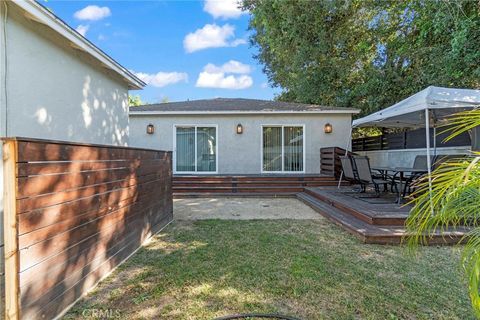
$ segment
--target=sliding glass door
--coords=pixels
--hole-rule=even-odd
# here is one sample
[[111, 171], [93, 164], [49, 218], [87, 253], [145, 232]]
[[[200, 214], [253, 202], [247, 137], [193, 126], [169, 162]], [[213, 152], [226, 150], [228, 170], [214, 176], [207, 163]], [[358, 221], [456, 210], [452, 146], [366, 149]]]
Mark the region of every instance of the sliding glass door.
[[216, 127], [208, 126], [176, 126], [175, 139], [176, 139], [175, 168], [177, 173], [208, 172], [217, 172], [217, 132]]
[[263, 172], [304, 172], [304, 137], [303, 139], [304, 130], [304, 126], [263, 126], [262, 131], [262, 168]]

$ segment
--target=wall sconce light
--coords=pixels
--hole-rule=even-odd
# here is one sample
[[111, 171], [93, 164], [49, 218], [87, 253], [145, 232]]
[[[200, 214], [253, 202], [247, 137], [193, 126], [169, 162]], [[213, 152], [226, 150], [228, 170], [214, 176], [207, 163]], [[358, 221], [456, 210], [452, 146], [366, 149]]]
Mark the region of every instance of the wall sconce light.
[[148, 135], [149, 134], [153, 134], [155, 130], [154, 125], [152, 124], [148, 124], [147, 127], [146, 131]]
[[242, 134], [243, 132], [243, 126], [240, 124], [238, 124], [236, 128], [236, 133], [238, 134]]
[[324, 131], [327, 135], [328, 134], [332, 133], [333, 129], [333, 127], [330, 123], [326, 123], [324, 126]]

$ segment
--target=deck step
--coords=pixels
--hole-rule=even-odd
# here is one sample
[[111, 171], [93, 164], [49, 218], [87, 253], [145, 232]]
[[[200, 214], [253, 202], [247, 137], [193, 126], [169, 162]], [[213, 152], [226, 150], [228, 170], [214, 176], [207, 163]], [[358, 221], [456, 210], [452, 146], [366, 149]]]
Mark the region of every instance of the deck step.
[[[370, 224], [350, 214], [343, 212], [339, 209], [326, 203], [311, 195], [306, 193], [298, 193], [297, 198], [302, 201], [316, 211], [329, 220], [340, 226], [352, 234], [356, 236], [365, 243], [376, 244], [401, 244], [406, 234], [405, 228], [401, 226], [375, 225]], [[458, 243], [462, 238], [467, 229], [460, 229], [457, 231], [454, 230], [450, 231], [438, 232], [429, 239], [429, 244], [449, 244]]]
[[359, 219], [370, 224], [377, 225], [387, 225], [404, 226], [407, 217], [403, 214], [394, 213], [388, 214], [384, 214], [380, 216], [376, 216], [367, 214], [369, 210], [365, 209], [360, 210], [351, 202], [346, 201], [343, 199], [337, 198], [331, 194], [323, 193], [320, 189], [307, 187], [305, 190], [306, 193], [322, 202], [323, 202], [337, 209], [354, 216]]
[[252, 193], [248, 192], [244, 192], [240, 193], [236, 192], [223, 192], [219, 193], [201, 192], [186, 192], [182, 193], [174, 193], [173, 197], [177, 199], [186, 198], [208, 198], [229, 197], [252, 198], [267, 198], [265, 197], [272, 198], [295, 198], [298, 192], [277, 192], [273, 193], [269, 192], [260, 193], [256, 192]]
[[303, 192], [305, 187], [321, 187], [336, 186], [337, 182], [334, 177], [330, 176], [316, 175], [307, 175], [281, 175], [277, 176], [269, 175], [257, 175], [215, 176], [175, 175], [173, 178], [173, 190], [174, 194], [189, 194], [206, 193], [211, 194], [228, 193], [239, 193], [237, 194], [250, 193], [271, 194]]

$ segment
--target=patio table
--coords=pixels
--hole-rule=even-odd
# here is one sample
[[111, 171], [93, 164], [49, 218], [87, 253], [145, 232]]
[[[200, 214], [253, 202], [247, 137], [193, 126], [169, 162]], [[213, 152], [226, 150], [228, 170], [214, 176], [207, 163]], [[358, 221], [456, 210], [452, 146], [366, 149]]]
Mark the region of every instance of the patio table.
[[405, 190], [402, 189], [407, 187], [405, 186], [407, 185], [403, 186], [403, 182], [405, 175], [405, 173], [425, 173], [428, 171], [424, 169], [413, 168], [409, 167], [374, 167], [371, 169], [381, 172], [382, 175], [385, 175], [390, 171], [394, 172], [394, 174], [398, 173], [399, 175], [399, 184], [397, 202], [399, 204], [401, 204], [403, 199], [403, 195], [405, 194]]

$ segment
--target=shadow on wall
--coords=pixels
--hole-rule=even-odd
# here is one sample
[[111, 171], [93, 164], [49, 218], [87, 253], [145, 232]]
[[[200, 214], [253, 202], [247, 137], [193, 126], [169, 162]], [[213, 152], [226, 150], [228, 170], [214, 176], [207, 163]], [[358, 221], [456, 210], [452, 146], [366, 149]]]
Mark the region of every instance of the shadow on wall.
[[111, 87], [108, 80], [100, 79], [92, 80], [92, 76], [86, 75], [82, 87], [74, 91], [82, 94], [77, 97], [71, 97], [68, 102], [72, 105], [63, 105], [61, 109], [41, 105], [31, 114], [23, 114], [34, 121], [34, 126], [24, 127], [24, 132], [31, 133], [26, 135], [19, 132], [13, 135], [51, 138], [52, 139], [121, 145], [128, 145], [128, 91]]
[[172, 219], [171, 173], [171, 153], [125, 148], [85, 146], [19, 141], [19, 161], [30, 161], [17, 164], [19, 173], [17, 201], [19, 245], [21, 315], [23, 319], [45, 319], [52, 318], [64, 310], [134, 251], [149, 237]]

